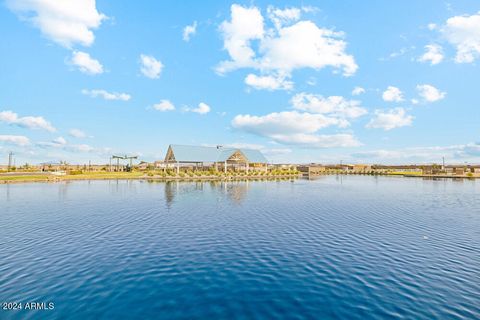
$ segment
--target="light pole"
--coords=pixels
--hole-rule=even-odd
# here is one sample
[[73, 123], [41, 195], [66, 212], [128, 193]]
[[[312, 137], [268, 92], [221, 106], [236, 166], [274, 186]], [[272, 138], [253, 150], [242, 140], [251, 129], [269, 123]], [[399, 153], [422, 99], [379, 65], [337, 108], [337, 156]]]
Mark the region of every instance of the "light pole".
[[9, 152], [8, 163], [7, 171], [9, 172], [11, 170], [13, 157], [14, 153], [13, 152]]

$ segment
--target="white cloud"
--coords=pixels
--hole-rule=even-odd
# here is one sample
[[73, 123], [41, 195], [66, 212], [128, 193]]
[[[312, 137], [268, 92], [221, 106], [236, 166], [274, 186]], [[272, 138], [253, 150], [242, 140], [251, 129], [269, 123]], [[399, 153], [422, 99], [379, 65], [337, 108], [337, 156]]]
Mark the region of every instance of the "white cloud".
[[296, 111], [283, 111], [285, 112], [271, 113], [264, 116], [238, 115], [231, 121], [233, 127], [250, 133], [269, 138], [276, 142], [316, 148], [329, 147], [336, 147], [357, 146], [360, 144], [351, 134], [321, 135], [317, 134], [318, 130], [331, 126], [345, 126], [345, 120], [330, 117], [320, 114], [300, 113]]
[[0, 121], [9, 124], [31, 129], [41, 129], [46, 130], [50, 132], [54, 132], [57, 130], [46, 120], [40, 116], [35, 117], [33, 116], [20, 117], [15, 113], [11, 111], [2, 111], [0, 114]]
[[354, 74], [358, 68], [352, 56], [345, 53], [346, 43], [342, 38], [344, 34], [327, 29], [320, 28], [310, 21], [301, 21], [293, 25], [279, 29], [277, 37], [267, 37], [262, 41], [261, 50], [265, 52], [261, 62], [261, 67], [267, 69], [291, 71], [295, 69], [306, 68], [320, 69], [329, 66], [342, 70], [345, 76], [350, 76]]
[[398, 88], [393, 86], [388, 86], [388, 88], [383, 92], [382, 97], [384, 101], [391, 102], [400, 102], [404, 100], [402, 91]]
[[201, 102], [200, 102], [197, 108], [191, 109], [189, 111], [201, 114], [206, 114], [210, 112], [211, 110], [210, 106], [205, 103]]
[[72, 129], [69, 131], [69, 135], [76, 138], [85, 138], [89, 136], [84, 132], [82, 130], [76, 129]]
[[0, 135], [0, 142], [3, 142], [20, 146], [25, 146], [30, 144], [30, 140], [26, 137], [25, 136], [11, 135]]
[[416, 85], [418, 86], [416, 88], [420, 96], [421, 97], [427, 102], [435, 102], [443, 99], [446, 95], [446, 93], [439, 90], [433, 86], [428, 84], [424, 84], [420, 85]]
[[142, 74], [149, 78], [154, 79], [155, 79], [159, 78], [161, 72], [164, 66], [160, 61], [156, 59], [152, 56], [142, 54], [140, 55], [141, 65], [141, 70]]
[[94, 98], [99, 97], [101, 97], [106, 100], [114, 100], [127, 101], [131, 99], [130, 95], [125, 93], [121, 93], [113, 92], [111, 93], [104, 90], [98, 89], [90, 90], [84, 89], [83, 91], [82, 89], [82, 94], [87, 95]]
[[39, 28], [46, 37], [63, 46], [69, 48], [76, 44], [86, 46], [90, 46], [94, 41], [94, 35], [92, 30], [98, 28], [103, 20], [107, 18], [104, 14], [98, 12], [96, 8], [96, 0], [67, 1], [41, 0], [7, 0], [7, 5], [10, 9], [19, 14], [21, 18], [31, 22], [35, 27]]
[[472, 159], [474, 162], [480, 154], [480, 144], [476, 143], [467, 143], [458, 145], [442, 146], [412, 147], [395, 150], [383, 150], [385, 149], [358, 152], [351, 155], [355, 158], [369, 159], [369, 161], [389, 162], [398, 164], [401, 163], [441, 163], [443, 156], [447, 163], [463, 163], [463, 160]]
[[103, 67], [99, 61], [93, 58], [87, 53], [79, 51], [74, 51], [71, 58], [70, 63], [76, 66], [82, 72], [90, 75], [101, 74], [104, 72]]
[[458, 63], [470, 63], [479, 58], [480, 56], [480, 11], [476, 14], [470, 15], [456, 16], [449, 18], [446, 23], [442, 28], [442, 32], [446, 38], [456, 49], [456, 54], [455, 61]]
[[352, 91], [352, 95], [356, 96], [365, 93], [365, 89], [361, 87], [357, 87], [359, 86], [355, 87]]
[[314, 135], [316, 134], [294, 134], [292, 135], [277, 135], [271, 138], [277, 141], [282, 143], [296, 145], [303, 147], [310, 148], [323, 148], [346, 147], [357, 147], [362, 145], [352, 134]]
[[78, 152], [92, 152], [96, 150], [95, 148], [89, 145], [85, 144], [80, 144], [78, 145], [71, 145], [67, 146], [67, 148], [69, 151]]
[[413, 121], [414, 117], [406, 114], [406, 110], [402, 108], [395, 108], [387, 111], [379, 110], [375, 110], [375, 117], [365, 126], [368, 128], [378, 128], [386, 130], [386, 131], [406, 126], [411, 126]]
[[291, 23], [299, 20], [301, 16], [301, 9], [295, 7], [282, 9], [276, 8], [270, 5], [267, 9], [267, 13], [268, 17], [273, 23], [276, 29], [280, 29], [283, 25]]
[[348, 100], [341, 96], [335, 96], [325, 97], [318, 95], [304, 93], [300, 93], [291, 98], [291, 103], [295, 109], [310, 112], [324, 114], [329, 114], [336, 117], [355, 118], [359, 117], [367, 113], [366, 109], [361, 107], [360, 101], [354, 100]]
[[189, 41], [192, 36], [196, 34], [197, 22], [198, 21], [194, 21], [192, 25], [188, 25], [184, 27], [183, 32], [183, 40], [187, 42]]
[[220, 72], [225, 72], [236, 68], [249, 67], [253, 66], [253, 58], [255, 57], [255, 53], [250, 44], [251, 41], [257, 39], [262, 39], [264, 35], [264, 19], [258, 8], [254, 7], [246, 8], [236, 4], [231, 5], [231, 22], [225, 21], [221, 24], [220, 29], [223, 35], [224, 45], [224, 49], [227, 50], [232, 60], [221, 63], [217, 70]]
[[164, 100], [166, 99], [162, 100], [161, 101], [161, 102], [157, 104], [153, 105], [153, 109], [164, 112], [167, 111], [171, 111], [175, 110], [175, 106], [168, 100]]
[[[311, 21], [306, 20], [294, 22], [299, 19], [298, 10], [291, 8], [283, 10], [270, 8], [268, 13], [270, 18], [274, 21], [276, 28], [265, 30], [264, 19], [258, 7], [243, 7], [234, 3], [231, 7], [231, 20], [223, 22], [220, 27], [224, 42], [224, 48], [230, 56], [230, 60], [222, 61], [216, 68], [217, 72], [224, 73], [241, 68], [251, 68], [259, 70], [266, 75], [270, 73], [282, 74], [289, 78], [292, 71], [296, 69], [306, 68], [321, 69], [328, 66], [333, 67], [336, 71], [341, 70], [345, 76], [353, 75], [358, 68], [353, 57], [345, 53], [347, 43], [343, 39], [343, 33], [319, 27]], [[259, 42], [253, 46], [254, 41]]]
[[384, 57], [380, 58], [380, 61], [387, 61], [401, 57], [412, 51], [416, 49], [416, 47], [414, 46], [410, 46], [408, 47], [403, 47], [401, 48], [397, 51], [392, 52], [386, 57]]
[[334, 125], [340, 125], [343, 123], [341, 120], [320, 114], [300, 113], [296, 111], [284, 111], [271, 113], [264, 116], [242, 115], [237, 115], [232, 122], [233, 127], [252, 133], [266, 136], [270, 136], [286, 134], [307, 133], [313, 133], [323, 128]]
[[425, 50], [426, 52], [420, 57], [419, 57], [418, 61], [423, 62], [429, 62], [431, 65], [435, 65], [440, 63], [444, 59], [443, 50], [441, 46], [436, 44], [425, 45]]
[[398, 151], [384, 150], [372, 150], [374, 151], [370, 151], [358, 152], [351, 155], [356, 158], [375, 159], [381, 158], [384, 159], [390, 158], [391, 159], [400, 159], [403, 155], [402, 153]]
[[266, 155], [269, 156], [276, 156], [289, 154], [293, 152], [291, 149], [287, 148], [265, 148], [260, 150]]
[[67, 143], [66, 139], [62, 137], [58, 137], [56, 138], [55, 138], [52, 142], [56, 144], [62, 145], [66, 145]]
[[252, 74], [248, 74], [245, 79], [245, 83], [250, 86], [256, 89], [264, 89], [272, 91], [275, 90], [291, 90], [293, 87], [293, 82], [286, 80], [284, 76], [275, 75], [259, 76]]
[[438, 26], [434, 23], [429, 23], [427, 26], [428, 29], [432, 31], [436, 29], [437, 27]]
[[68, 147], [66, 139], [62, 137], [58, 137], [49, 142], [37, 142], [36, 145], [37, 147], [46, 148], [64, 148]]
[[462, 155], [479, 157], [480, 155], [480, 143], [471, 143], [464, 146], [463, 146], [462, 150], [459, 151], [458, 154]]
[[41, 148], [46, 149], [52, 148], [56, 150], [61, 150], [69, 152], [78, 153], [78, 152], [83, 153], [93, 153], [104, 154], [108, 150], [105, 148], [96, 148], [91, 146], [87, 144], [68, 144], [66, 140], [62, 137], [58, 137], [50, 142], [40, 142], [36, 143], [36, 146]]

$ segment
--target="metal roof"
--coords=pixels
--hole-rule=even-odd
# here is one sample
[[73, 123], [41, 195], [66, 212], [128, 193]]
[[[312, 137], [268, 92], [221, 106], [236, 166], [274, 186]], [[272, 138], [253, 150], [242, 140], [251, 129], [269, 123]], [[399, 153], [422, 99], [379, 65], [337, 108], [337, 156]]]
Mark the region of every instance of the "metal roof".
[[[232, 156], [235, 152], [239, 151], [247, 158], [249, 162], [256, 163], [267, 163], [268, 161], [259, 150], [217, 147], [196, 146], [178, 145], [170, 145], [168, 150], [171, 150], [176, 161], [181, 162], [221, 162], [225, 161]], [[168, 154], [167, 150], [167, 155], [165, 160], [167, 160]]]
[[252, 149], [245, 149], [241, 148], [243, 149], [239, 149], [245, 156], [248, 160], [249, 162], [254, 163], [267, 163], [268, 161], [265, 157], [261, 151]]
[[219, 162], [228, 160], [237, 150], [235, 149], [229, 148], [225, 148], [221, 147], [220, 149], [214, 148], [217, 149], [219, 151], [218, 156], [216, 161]]

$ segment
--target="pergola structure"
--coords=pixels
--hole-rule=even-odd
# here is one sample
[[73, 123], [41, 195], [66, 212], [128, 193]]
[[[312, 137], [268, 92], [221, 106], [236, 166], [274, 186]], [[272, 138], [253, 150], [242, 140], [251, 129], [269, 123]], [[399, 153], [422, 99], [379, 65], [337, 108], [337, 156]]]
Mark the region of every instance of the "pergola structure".
[[109, 170], [112, 171], [112, 159], [116, 159], [116, 171], [120, 171], [120, 160], [129, 160], [130, 167], [132, 167], [132, 160], [134, 159], [138, 159], [138, 156], [129, 156], [125, 155], [121, 156], [116, 155], [112, 155], [110, 158], [110, 161]]
[[169, 145], [165, 159], [165, 171], [169, 164], [174, 164], [178, 173], [179, 173], [181, 164], [195, 164], [195, 166], [208, 164], [213, 166], [217, 171], [221, 166], [226, 174], [229, 165], [238, 168], [239, 166], [244, 168], [244, 170], [248, 172], [251, 165], [260, 166], [267, 170], [268, 161], [260, 151], [258, 150], [239, 148], [228, 148], [220, 146], [214, 147], [175, 145]]

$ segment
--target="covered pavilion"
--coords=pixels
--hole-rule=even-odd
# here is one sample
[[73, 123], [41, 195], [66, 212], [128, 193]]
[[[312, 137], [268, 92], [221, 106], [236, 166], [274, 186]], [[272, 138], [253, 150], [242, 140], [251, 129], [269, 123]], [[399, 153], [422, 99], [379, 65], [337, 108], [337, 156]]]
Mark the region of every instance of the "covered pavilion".
[[217, 170], [222, 169], [226, 173], [229, 167], [236, 169], [243, 169], [247, 172], [252, 168], [256, 169], [261, 168], [266, 171], [268, 167], [268, 161], [263, 154], [259, 150], [240, 148], [233, 148], [218, 146], [214, 147], [200, 146], [176, 145], [169, 145], [165, 159], [165, 171], [169, 164], [174, 164], [178, 173], [179, 173], [181, 165], [188, 164], [193, 164], [197, 167], [199, 164], [203, 167], [206, 165], [213, 166]]

